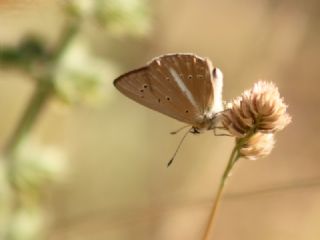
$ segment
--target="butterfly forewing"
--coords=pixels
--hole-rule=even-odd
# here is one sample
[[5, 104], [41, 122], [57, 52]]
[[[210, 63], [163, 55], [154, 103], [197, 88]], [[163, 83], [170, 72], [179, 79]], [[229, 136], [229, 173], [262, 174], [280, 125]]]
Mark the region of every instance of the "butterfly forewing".
[[126, 96], [145, 106], [174, 118], [180, 121], [188, 123], [192, 125], [196, 125], [202, 122], [204, 118], [204, 114], [211, 109], [213, 102], [213, 89], [212, 68], [211, 64], [208, 60], [189, 54], [175, 54], [173, 55], [165, 55], [152, 60], [147, 66], [127, 73], [121, 76], [114, 81], [115, 86]]

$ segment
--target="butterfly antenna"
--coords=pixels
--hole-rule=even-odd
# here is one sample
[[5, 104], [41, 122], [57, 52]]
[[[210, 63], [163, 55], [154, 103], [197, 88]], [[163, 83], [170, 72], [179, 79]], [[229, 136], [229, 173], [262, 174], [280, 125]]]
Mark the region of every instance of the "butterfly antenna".
[[174, 131], [173, 131], [169, 133], [173, 135], [178, 133], [182, 130], [189, 126], [190, 125], [186, 125], [182, 127], [181, 127], [178, 129]]
[[187, 136], [190, 132], [190, 131], [192, 128], [190, 129], [185, 133], [180, 141], [178, 146], [173, 155], [173, 156], [168, 163], [167, 166], [168, 167], [171, 165], [177, 154], [183, 142]]

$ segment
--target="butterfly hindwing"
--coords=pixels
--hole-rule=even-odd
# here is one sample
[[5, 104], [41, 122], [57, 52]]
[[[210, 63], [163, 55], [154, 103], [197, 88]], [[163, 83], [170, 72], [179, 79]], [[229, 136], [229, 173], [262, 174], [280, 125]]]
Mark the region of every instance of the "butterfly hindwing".
[[189, 54], [174, 54], [170, 55], [164, 55], [153, 60], [145, 67], [126, 73], [115, 80], [114, 84], [118, 90], [128, 97], [145, 106], [174, 118], [180, 121], [195, 125], [203, 120], [205, 113], [211, 109], [213, 102], [213, 87], [212, 68], [211, 64], [208, 60]]

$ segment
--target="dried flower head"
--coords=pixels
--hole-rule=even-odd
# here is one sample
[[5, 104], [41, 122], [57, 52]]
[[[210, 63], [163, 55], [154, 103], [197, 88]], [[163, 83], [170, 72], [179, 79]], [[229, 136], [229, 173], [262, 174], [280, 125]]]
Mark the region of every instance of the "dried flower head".
[[287, 107], [280, 95], [277, 87], [271, 82], [260, 81], [255, 83], [252, 89], [246, 91], [239, 97], [233, 100], [229, 109], [223, 114], [222, 121], [225, 128], [233, 135], [237, 137], [244, 137], [249, 131], [254, 132], [258, 131], [266, 133], [274, 133], [281, 130], [291, 122], [291, 118], [287, 112]]
[[275, 142], [274, 138], [274, 134], [270, 133], [265, 133], [257, 132], [252, 136], [244, 143], [240, 149], [240, 154], [241, 156], [251, 160], [255, 160], [259, 158], [264, 157], [270, 154], [270, 153], [273, 148]]

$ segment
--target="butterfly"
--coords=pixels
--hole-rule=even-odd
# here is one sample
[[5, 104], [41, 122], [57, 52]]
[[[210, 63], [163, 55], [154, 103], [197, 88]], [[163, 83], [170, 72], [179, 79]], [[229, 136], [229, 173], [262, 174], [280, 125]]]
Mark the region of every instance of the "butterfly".
[[222, 94], [223, 80], [223, 73], [217, 68], [213, 67], [211, 61], [206, 58], [202, 58], [193, 54], [166, 54], [153, 59], [145, 66], [126, 73], [114, 80], [114, 86], [123, 94], [133, 100], [145, 106], [191, 126], [190, 132], [195, 133], [200, 133], [206, 130], [211, 130], [215, 128], [217, 124], [217, 114], [223, 110]]

